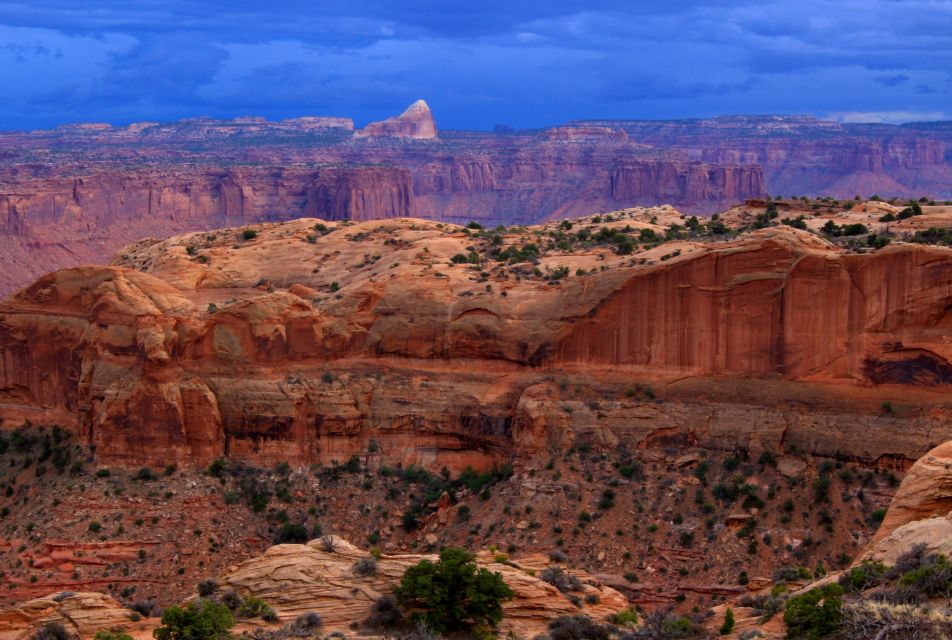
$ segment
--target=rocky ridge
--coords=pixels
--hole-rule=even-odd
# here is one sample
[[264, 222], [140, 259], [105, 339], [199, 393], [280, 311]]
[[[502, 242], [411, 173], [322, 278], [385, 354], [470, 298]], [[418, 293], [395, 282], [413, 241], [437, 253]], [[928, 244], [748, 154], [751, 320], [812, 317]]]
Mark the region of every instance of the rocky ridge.
[[[947, 248], [895, 243], [873, 253], [850, 253], [812, 234], [780, 225], [724, 242], [687, 237], [623, 255], [599, 244], [584, 250], [550, 250], [529, 261], [496, 261], [490, 255], [545, 244], [558, 225], [494, 235], [422, 220], [342, 224], [304, 220], [142, 242], [121, 253], [114, 266], [62, 270], [41, 279], [0, 308], [0, 391], [7, 421], [58, 422], [95, 446], [101, 459], [130, 463], [207, 462], [223, 454], [262, 463], [343, 461], [375, 439], [387, 454], [380, 462], [483, 469], [581, 439], [604, 445], [668, 440], [772, 450], [793, 445], [815, 454], [902, 465], [937, 444], [945, 432], [944, 389], [951, 371], [943, 333], [951, 268]], [[632, 211], [613, 221], [589, 224], [587, 234], [613, 233], [621, 227], [658, 234], [657, 213]], [[579, 378], [610, 400], [596, 410], [568, 403], [557, 380]], [[657, 387], [664, 404], [624, 395], [634, 380]], [[886, 413], [880, 405], [900, 399], [920, 406]], [[802, 396], [802, 409], [788, 402]]]

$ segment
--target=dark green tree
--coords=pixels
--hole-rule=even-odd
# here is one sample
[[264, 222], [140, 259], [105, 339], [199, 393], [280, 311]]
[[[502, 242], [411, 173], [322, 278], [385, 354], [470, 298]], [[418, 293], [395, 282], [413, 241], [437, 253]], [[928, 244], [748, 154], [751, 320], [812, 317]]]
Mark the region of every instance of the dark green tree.
[[735, 619], [734, 614], [732, 608], [728, 607], [726, 611], [723, 623], [719, 631], [721, 635], [726, 635], [730, 634], [733, 630], [735, 625]]
[[408, 569], [394, 593], [401, 605], [417, 613], [431, 626], [440, 632], [483, 624], [496, 626], [502, 619], [502, 603], [512, 598], [514, 594], [503, 580], [501, 575], [476, 566], [475, 556], [460, 548], [447, 547], [441, 551], [439, 561], [435, 563], [424, 560]]
[[214, 602], [201, 600], [182, 606], [173, 606], [166, 609], [161, 618], [162, 625], [153, 631], [153, 635], [156, 640], [224, 640], [230, 637], [230, 630], [234, 623], [234, 619], [230, 610], [224, 605]]
[[810, 640], [820, 640], [831, 637], [839, 631], [842, 621], [842, 602], [843, 588], [835, 583], [830, 583], [789, 599], [784, 616], [788, 638], [806, 638]]

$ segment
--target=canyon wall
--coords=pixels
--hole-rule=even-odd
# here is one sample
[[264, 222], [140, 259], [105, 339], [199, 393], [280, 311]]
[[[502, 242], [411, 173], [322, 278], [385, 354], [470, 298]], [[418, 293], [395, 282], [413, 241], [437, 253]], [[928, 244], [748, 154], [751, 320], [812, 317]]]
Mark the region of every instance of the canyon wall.
[[827, 195], [850, 199], [858, 194], [867, 197], [875, 193], [885, 197], [917, 198], [923, 195], [943, 199], [952, 198], [952, 129], [944, 123], [912, 123], [900, 126], [875, 124], [846, 124], [799, 116], [728, 116], [703, 120], [657, 121], [583, 121], [574, 124], [580, 127], [612, 127], [624, 130], [632, 140], [655, 146], [681, 150], [693, 159], [713, 163], [758, 165], [764, 169], [767, 189], [771, 194], [798, 195]]
[[76, 126], [30, 133], [0, 132], [0, 258], [0, 297], [53, 268], [107, 260], [117, 248], [136, 239], [261, 220], [280, 220], [303, 215], [360, 220], [412, 215], [461, 224], [473, 219], [487, 226], [529, 223], [667, 202], [691, 214], [710, 214], [747, 199], [774, 194], [810, 194], [952, 198], [952, 130], [940, 123], [905, 125], [849, 125], [801, 117], [729, 117], [704, 120], [579, 122], [539, 131], [508, 132], [438, 131], [427, 103], [419, 100], [401, 115], [355, 130], [351, 121], [339, 118], [306, 118], [275, 122], [253, 117], [224, 121], [197, 119], [173, 123], [140, 123], [126, 127]]
[[373, 440], [380, 447], [379, 464], [419, 464], [436, 469], [484, 468], [584, 442], [597, 447], [691, 445], [725, 449], [792, 450], [903, 467], [952, 434], [947, 398], [952, 350], [943, 337], [951, 323], [952, 250], [899, 244], [868, 255], [847, 254], [804, 232], [779, 228], [750, 234], [732, 242], [684, 248], [685, 254], [661, 263], [630, 266], [626, 257], [575, 256], [607, 269], [552, 285], [496, 275], [488, 288], [462, 267], [444, 266], [473, 241], [462, 233], [417, 220], [347, 225], [308, 243], [313, 220], [260, 226], [257, 239], [242, 242], [236, 230], [138, 244], [123, 253], [116, 266], [69, 269], [45, 276], [0, 308], [0, 413], [7, 424], [56, 422], [76, 432], [105, 460], [126, 464], [204, 463], [223, 455], [258, 463], [327, 463], [366, 451]]
[[408, 170], [392, 167], [333, 166], [312, 169], [239, 167], [231, 169], [137, 169], [70, 178], [50, 177], [19, 180], [0, 195], [0, 297], [42, 274], [66, 265], [106, 262], [117, 248], [141, 238], [269, 220], [281, 220], [310, 215], [330, 220], [348, 219], [363, 220], [410, 216], [414, 209], [413, 184]]

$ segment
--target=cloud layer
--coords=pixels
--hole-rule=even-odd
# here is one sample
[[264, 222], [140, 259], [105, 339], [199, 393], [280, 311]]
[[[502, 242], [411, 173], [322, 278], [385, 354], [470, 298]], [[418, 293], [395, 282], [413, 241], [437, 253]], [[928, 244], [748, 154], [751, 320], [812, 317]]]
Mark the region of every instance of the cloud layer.
[[28, 3], [0, 2], [0, 128], [36, 128], [74, 121], [171, 120], [199, 115], [290, 117], [304, 115], [351, 115], [360, 123], [390, 115], [419, 97], [427, 98], [443, 128], [490, 128], [497, 123], [526, 127], [549, 125], [576, 118], [678, 118], [734, 113], [807, 113], [853, 121], [950, 118], [952, 82], [952, 0], [850, 0], [752, 1], [728, 0], [715, 6], [690, 0], [591, 3], [574, 0], [471, 1], [421, 0], [411, 3], [388, 0], [261, 3], [245, 0], [87, 1], [41, 0]]

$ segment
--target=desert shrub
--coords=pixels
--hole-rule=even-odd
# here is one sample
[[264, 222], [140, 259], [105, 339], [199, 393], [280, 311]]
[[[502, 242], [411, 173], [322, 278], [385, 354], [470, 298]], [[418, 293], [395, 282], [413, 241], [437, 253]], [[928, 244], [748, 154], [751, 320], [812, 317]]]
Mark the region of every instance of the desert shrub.
[[553, 562], [564, 563], [567, 561], [567, 557], [565, 553], [559, 550], [554, 550], [549, 553], [549, 559]]
[[866, 561], [860, 565], [841, 575], [838, 582], [847, 592], [857, 593], [861, 593], [869, 589], [882, 583], [885, 577], [886, 571], [886, 567], [881, 563], [874, 563]]
[[610, 640], [610, 628], [596, 623], [586, 616], [576, 615], [574, 616], [562, 616], [549, 623], [549, 637], [553, 640]]
[[295, 629], [306, 630], [313, 630], [321, 628], [323, 626], [323, 622], [319, 614], [313, 611], [309, 611], [297, 617], [292, 624]]
[[794, 597], [789, 600], [784, 615], [784, 620], [790, 638], [806, 638], [810, 640], [818, 640], [829, 637], [838, 632], [842, 621], [842, 602], [843, 588], [837, 584], [831, 583]]
[[501, 575], [476, 566], [475, 556], [459, 548], [448, 547], [441, 550], [439, 560], [435, 563], [424, 560], [408, 569], [394, 593], [400, 603], [410, 608], [422, 610], [420, 617], [437, 630], [454, 629], [483, 624], [496, 625], [502, 618], [501, 603], [512, 598], [514, 593], [504, 582]]
[[307, 530], [303, 524], [286, 522], [280, 526], [273, 543], [277, 544], [292, 543], [303, 544], [307, 542], [309, 538]]
[[56, 602], [60, 603], [76, 594], [76, 592], [72, 591], [63, 591], [54, 595], [52, 599]]
[[56, 622], [48, 622], [37, 630], [34, 636], [34, 640], [72, 640], [73, 636], [62, 623]]
[[208, 597], [212, 595], [217, 588], [217, 583], [213, 580], [209, 579], [203, 581], [198, 584], [198, 593], [200, 597]]
[[408, 635], [402, 636], [402, 640], [442, 640], [442, 636], [432, 627], [423, 620], [417, 620], [413, 629]]
[[622, 627], [632, 627], [638, 625], [638, 613], [632, 609], [626, 609], [622, 611], [609, 616], [608, 620], [611, 624]]
[[541, 572], [539, 576], [540, 579], [556, 587], [560, 592], [565, 593], [573, 591], [580, 591], [582, 587], [580, 580], [576, 576], [566, 573], [561, 567], [548, 567]]
[[149, 617], [155, 608], [155, 602], [151, 599], [145, 599], [136, 601], [130, 605], [130, 608], [144, 617]]
[[94, 635], [94, 640], [133, 640], [132, 636], [122, 631], [106, 630], [100, 630]]
[[243, 600], [239, 594], [236, 591], [230, 590], [221, 595], [219, 601], [231, 611], [237, 611], [242, 605]]
[[216, 458], [209, 466], [207, 470], [210, 475], [217, 478], [222, 479], [227, 466], [227, 461], [223, 458]]
[[673, 614], [673, 606], [656, 609], [645, 616], [643, 623], [639, 628], [632, 632], [622, 636], [621, 640], [674, 640], [701, 636], [705, 633], [693, 622], [687, 618]]
[[220, 604], [210, 601], [189, 602], [183, 606], [171, 606], [163, 614], [161, 620], [162, 625], [154, 630], [153, 634], [156, 640], [227, 640], [230, 636], [230, 630], [234, 623], [234, 619], [228, 608]]
[[898, 556], [893, 566], [887, 573], [887, 578], [891, 579], [896, 578], [921, 566], [927, 554], [927, 547], [925, 543], [917, 543], [910, 550]]
[[922, 594], [927, 597], [933, 598], [938, 597], [949, 597], [952, 593], [952, 563], [942, 554], [929, 554], [923, 558], [920, 566], [903, 574], [899, 581], [899, 586]]
[[237, 618], [252, 618], [263, 617], [270, 609], [266, 602], [259, 598], [253, 596], [249, 596], [243, 600], [237, 611]]
[[785, 565], [775, 570], [772, 577], [774, 582], [794, 582], [802, 580], [808, 580], [813, 579], [814, 575], [812, 571], [806, 567], [802, 566]]
[[929, 639], [948, 638], [952, 632], [952, 620], [946, 615], [936, 615], [928, 608], [904, 605], [898, 605], [867, 600], [860, 600], [843, 605], [842, 636], [850, 640], [917, 639]]
[[377, 571], [377, 562], [375, 558], [371, 557], [366, 557], [358, 560], [353, 567], [353, 571], [356, 576], [363, 577], [375, 575]]
[[320, 539], [320, 548], [324, 551], [328, 553], [334, 553], [338, 545], [338, 541], [336, 537], [332, 535], [328, 534], [323, 534]]
[[253, 229], [245, 229], [242, 233], [242, 238], [245, 240], [249, 240], [253, 239], [257, 237], [257, 231]]
[[148, 482], [156, 480], [158, 477], [152, 470], [147, 467], [142, 467], [131, 479], [138, 481], [143, 481]]
[[403, 618], [402, 612], [398, 602], [392, 595], [383, 595], [375, 601], [371, 607], [371, 612], [367, 622], [372, 626], [385, 628], [396, 626], [402, 622]]
[[738, 601], [738, 605], [751, 608], [754, 615], [760, 616], [762, 622], [768, 621], [775, 615], [784, 609], [785, 603], [785, 599], [781, 596], [785, 589], [782, 585], [775, 585], [770, 595], [758, 595], [754, 596], [748, 595], [742, 596]]

